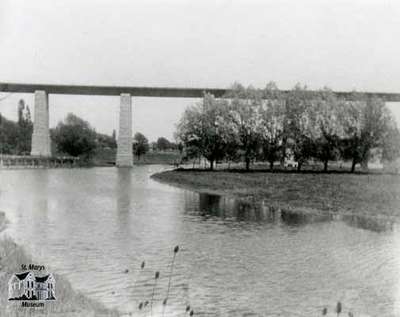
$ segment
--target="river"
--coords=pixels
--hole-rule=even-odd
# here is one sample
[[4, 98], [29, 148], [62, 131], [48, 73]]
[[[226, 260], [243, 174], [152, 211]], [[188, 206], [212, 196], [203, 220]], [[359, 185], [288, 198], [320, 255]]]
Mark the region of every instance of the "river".
[[[318, 316], [325, 305], [331, 312], [339, 299], [343, 304], [343, 312], [352, 311], [357, 316], [398, 316], [400, 312], [400, 232], [397, 223], [353, 217], [322, 217], [300, 216], [269, 208], [268, 203], [256, 204], [212, 195], [200, 194], [158, 183], [149, 176], [168, 167], [155, 166], [136, 166], [132, 169], [101, 168], [69, 169], [0, 170], [0, 210], [4, 211], [10, 222], [4, 233], [26, 248], [37, 264], [44, 264], [54, 273], [65, 275], [77, 290], [122, 312], [138, 313], [138, 303], [153, 300], [153, 312], [155, 316], [163, 310], [162, 302], [167, 294], [173, 249], [177, 244], [181, 248], [176, 255], [165, 316], [184, 316], [185, 306], [190, 305], [198, 316]], [[149, 317], [150, 304], [140, 313]], [[160, 276], [155, 286], [154, 273], [160, 271]], [[141, 261], [145, 261], [145, 269], [140, 269]]]

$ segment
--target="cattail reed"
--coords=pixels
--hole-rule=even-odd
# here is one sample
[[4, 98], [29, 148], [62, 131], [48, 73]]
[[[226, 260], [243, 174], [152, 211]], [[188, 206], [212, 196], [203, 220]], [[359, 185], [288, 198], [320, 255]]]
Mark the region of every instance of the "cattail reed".
[[338, 317], [342, 311], [342, 305], [340, 301], [339, 301], [336, 306], [336, 311]]
[[[138, 281], [138, 278], [140, 274], [140, 271], [139, 274], [136, 276], [133, 287], [134, 291], [136, 289], [136, 285]], [[145, 261], [142, 261], [140, 268], [142, 272], [143, 268], [144, 270], [145, 265]], [[143, 307], [143, 305], [142, 301], [139, 305], [139, 309], [140, 311]]]
[[167, 293], [166, 297], [163, 302], [163, 311], [162, 316], [164, 316], [165, 311], [165, 307], [166, 307], [169, 296], [171, 281], [172, 276], [173, 272], [175, 259], [176, 255], [179, 251], [179, 247], [178, 245], [174, 247], [173, 253], [174, 251], [173, 255], [169, 277], [168, 285], [167, 289]]
[[157, 283], [157, 281], [160, 275], [159, 271], [156, 271], [155, 274], [155, 279], [153, 288], [152, 295], [150, 303], [151, 315], [152, 317], [152, 309], [154, 296], [155, 290]]

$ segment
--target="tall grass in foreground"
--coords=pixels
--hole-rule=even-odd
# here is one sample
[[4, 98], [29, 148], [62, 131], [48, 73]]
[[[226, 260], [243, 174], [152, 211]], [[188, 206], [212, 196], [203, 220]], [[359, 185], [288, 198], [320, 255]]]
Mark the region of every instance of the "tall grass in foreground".
[[[134, 282], [133, 289], [135, 289], [138, 281], [138, 279], [140, 275], [143, 271], [145, 267], [145, 261], [142, 261], [141, 265], [140, 266], [140, 271], [137, 275]], [[143, 305], [143, 303], [140, 303], [139, 307], [141, 307], [138, 309], [141, 309]]]
[[157, 271], [155, 272], [154, 283], [152, 293], [150, 304], [151, 316], [153, 316], [153, 315], [152, 311], [153, 313], [152, 307], [153, 309], [153, 304], [155, 289], [157, 284], [157, 280], [158, 280], [160, 275], [159, 271]]
[[[339, 317], [339, 316], [342, 312], [343, 309], [342, 304], [340, 301], [338, 301], [335, 308], [334, 313]], [[326, 316], [328, 312], [327, 306], [322, 309], [322, 316]], [[354, 317], [354, 316], [353, 312], [349, 311], [348, 312], [348, 317]]]
[[[156, 302], [155, 298], [156, 288], [157, 290], [158, 281], [160, 277], [160, 271], [156, 271], [153, 280], [152, 290], [150, 299], [145, 301], [141, 301], [137, 307], [140, 312], [141, 310], [143, 314], [146, 314], [146, 307], [150, 306], [150, 315], [153, 316], [153, 306]], [[176, 256], [180, 249], [178, 245], [176, 245], [173, 250], [173, 256], [171, 262], [169, 266], [169, 272], [167, 289], [165, 298], [162, 302], [162, 316], [164, 316], [167, 305], [172, 287], [172, 283], [171, 283], [174, 270], [175, 266]], [[182, 313], [186, 316], [194, 316], [194, 311], [188, 303], [182, 309]], [[145, 262], [143, 260], [141, 267], [141, 271], [144, 268]]]
[[171, 265], [171, 269], [170, 271], [168, 284], [167, 293], [166, 297], [163, 302], [163, 309], [162, 316], [164, 316], [166, 306], [168, 301], [170, 289], [172, 275], [173, 273], [174, 266], [176, 255], [177, 254], [179, 250], [179, 246], [178, 245], [174, 247], [173, 253], [173, 257]]

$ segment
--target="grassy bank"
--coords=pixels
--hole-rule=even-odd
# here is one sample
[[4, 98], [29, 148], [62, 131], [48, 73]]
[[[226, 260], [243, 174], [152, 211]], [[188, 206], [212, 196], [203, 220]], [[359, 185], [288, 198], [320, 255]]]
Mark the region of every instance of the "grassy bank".
[[[21, 308], [21, 302], [8, 302], [8, 281], [11, 275], [16, 272], [20, 272], [21, 264], [35, 263], [26, 253], [23, 248], [14, 243], [11, 239], [4, 237], [0, 241], [0, 316], [60, 316], [64, 317], [75, 316], [119, 316], [118, 311], [109, 310], [99, 303], [89, 299], [83, 295], [73, 290], [70, 283], [66, 279], [61, 276], [54, 274], [56, 281], [56, 294], [57, 300], [45, 302], [45, 308]], [[0, 212], [0, 231], [4, 228], [5, 222], [5, 216], [3, 212]]]
[[179, 169], [155, 174], [151, 176], [156, 180], [196, 191], [245, 198], [251, 198], [264, 201], [272, 206], [283, 208], [289, 208], [300, 212], [353, 214], [380, 217], [400, 218], [400, 175], [371, 174], [325, 173], [305, 173], [285, 172], [275, 173], [254, 171], [249, 173], [229, 171], [216, 171], [212, 172], [200, 170]]
[[[155, 152], [149, 152], [139, 158], [136, 155], [134, 158], [134, 165], [147, 164], [155, 164], [172, 165], [176, 162], [180, 161], [181, 157], [179, 151], [166, 151], [164, 152], [160, 151]], [[106, 149], [98, 151], [93, 159], [93, 164], [96, 166], [111, 166], [115, 165], [116, 153], [116, 149]]]

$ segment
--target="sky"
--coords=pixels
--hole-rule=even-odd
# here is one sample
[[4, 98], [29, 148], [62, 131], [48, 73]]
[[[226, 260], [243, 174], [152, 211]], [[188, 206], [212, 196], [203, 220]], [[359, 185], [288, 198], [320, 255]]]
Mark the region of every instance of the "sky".
[[[305, 84], [312, 90], [327, 86], [335, 90], [351, 91], [400, 92], [400, 1], [370, 0], [280, 0], [216, 0], [188, 1], [178, 0], [65, 0], [0, 0], [0, 82], [135, 86], [208, 87], [225, 88], [236, 82], [261, 88], [269, 81], [275, 81], [280, 88], [289, 89], [299, 82]], [[50, 125], [54, 126], [71, 111], [87, 120], [98, 132], [109, 133], [118, 128], [119, 97], [50, 95]], [[175, 126], [186, 106], [199, 101], [194, 99], [156, 98], [135, 98], [133, 100], [133, 115], [134, 131], [142, 131], [151, 141], [162, 135], [172, 139]], [[17, 101], [22, 98], [34, 109], [33, 94], [12, 94], [0, 93], [0, 113], [11, 119], [17, 119]], [[400, 103], [388, 104], [400, 123]]]

